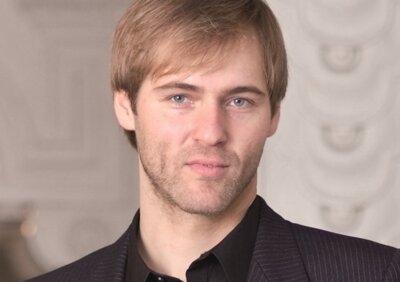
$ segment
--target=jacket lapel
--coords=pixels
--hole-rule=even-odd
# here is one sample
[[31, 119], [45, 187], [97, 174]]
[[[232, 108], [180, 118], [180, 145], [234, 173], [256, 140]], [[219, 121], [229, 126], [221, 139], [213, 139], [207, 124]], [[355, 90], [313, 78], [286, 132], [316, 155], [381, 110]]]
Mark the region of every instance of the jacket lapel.
[[[290, 224], [268, 207], [264, 200], [261, 198], [262, 204], [261, 203], [260, 220], [255, 245], [249, 270], [248, 281], [309, 281], [298, 249], [290, 228]], [[101, 259], [95, 267], [96, 269], [92, 272], [98, 274], [91, 277], [90, 282], [123, 282], [128, 251], [128, 244], [132, 229], [132, 224], [129, 229], [123, 234], [119, 240], [107, 248]]]
[[290, 224], [268, 207], [264, 200], [262, 201], [259, 226], [256, 240], [252, 259], [249, 270], [248, 281], [309, 281], [298, 249], [290, 228]]
[[128, 244], [130, 236], [132, 229], [132, 224], [127, 231], [113, 244], [106, 248], [101, 256], [101, 258], [96, 264], [92, 270], [90, 279], [87, 281], [94, 282], [123, 282], [125, 278], [125, 269], [127, 260], [128, 248]]

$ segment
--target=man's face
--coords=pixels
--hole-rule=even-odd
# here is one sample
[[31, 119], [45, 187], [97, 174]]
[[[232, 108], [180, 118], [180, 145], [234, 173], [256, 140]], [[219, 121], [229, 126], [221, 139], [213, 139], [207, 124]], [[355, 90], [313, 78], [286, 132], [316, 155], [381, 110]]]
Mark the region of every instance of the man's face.
[[122, 122], [116, 109], [121, 125], [127, 129], [135, 129], [140, 163], [141, 189], [147, 189], [146, 193], [153, 193], [167, 205], [188, 213], [204, 215], [216, 215], [222, 213], [236, 201], [256, 192], [256, 174], [266, 138], [275, 132], [279, 117], [279, 112], [271, 118], [270, 107], [262, 65], [262, 58], [257, 41], [249, 37], [240, 41], [230, 52], [219, 68], [212, 70], [199, 70], [166, 75], [156, 79], [147, 78], [143, 83], [137, 97], [137, 114], [132, 116], [132, 121]]

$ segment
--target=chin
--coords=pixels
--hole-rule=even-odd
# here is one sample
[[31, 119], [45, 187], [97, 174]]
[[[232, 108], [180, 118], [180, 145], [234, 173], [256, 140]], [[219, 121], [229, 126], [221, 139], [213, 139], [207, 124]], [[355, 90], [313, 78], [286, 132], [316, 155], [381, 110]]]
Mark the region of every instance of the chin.
[[197, 196], [196, 199], [186, 199], [180, 203], [176, 203], [176, 206], [181, 210], [187, 213], [195, 215], [212, 216], [217, 216], [223, 213], [232, 205], [233, 199], [227, 199], [223, 197], [201, 197], [200, 200]]

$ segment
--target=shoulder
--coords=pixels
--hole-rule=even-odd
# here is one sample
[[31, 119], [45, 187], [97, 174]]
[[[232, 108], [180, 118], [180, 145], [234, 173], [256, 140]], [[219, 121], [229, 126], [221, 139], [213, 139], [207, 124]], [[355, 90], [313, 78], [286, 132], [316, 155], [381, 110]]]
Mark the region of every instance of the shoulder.
[[303, 261], [308, 272], [313, 274], [322, 273], [329, 276], [348, 281], [381, 281], [383, 277], [387, 277], [388, 281], [400, 281], [400, 250], [395, 248], [367, 240], [339, 234], [305, 226], [288, 222], [302, 257]]
[[125, 261], [126, 261], [130, 229], [127, 230], [115, 243], [98, 250], [74, 262], [38, 277], [32, 279], [27, 281], [28, 282], [66, 281], [83, 281], [87, 282], [92, 281], [122, 281], [125, 269]]
[[[262, 203], [257, 238], [253, 255], [253, 271], [264, 272], [264, 276], [285, 277], [282, 281], [297, 279], [296, 281], [341, 281], [400, 281], [400, 250], [395, 248], [367, 240], [339, 234], [289, 222], [273, 211], [261, 197]], [[301, 275], [302, 279], [298, 279]]]
[[52, 271], [48, 273], [27, 281], [30, 282], [34, 282], [57, 281], [84, 281], [88, 279], [91, 275], [92, 270], [97, 268], [97, 266], [102, 259], [106, 257], [109, 250], [110, 246], [101, 249], [96, 251], [74, 262]]

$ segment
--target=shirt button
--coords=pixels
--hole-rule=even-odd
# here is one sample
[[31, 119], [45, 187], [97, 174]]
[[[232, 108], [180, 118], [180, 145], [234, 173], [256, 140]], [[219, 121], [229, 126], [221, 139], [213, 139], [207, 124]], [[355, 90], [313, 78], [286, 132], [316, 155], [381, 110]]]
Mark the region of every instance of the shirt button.
[[158, 277], [157, 280], [159, 281], [163, 281], [165, 280], [161, 277]]

